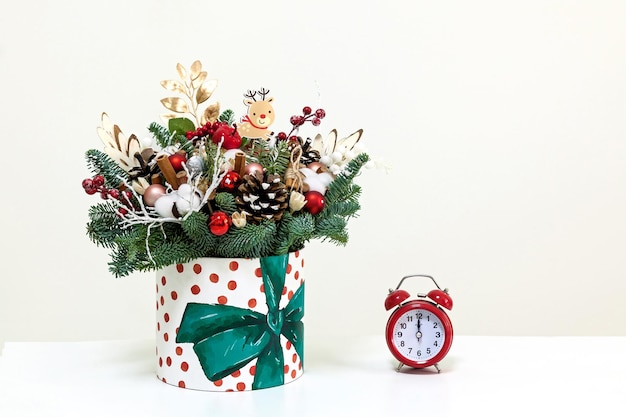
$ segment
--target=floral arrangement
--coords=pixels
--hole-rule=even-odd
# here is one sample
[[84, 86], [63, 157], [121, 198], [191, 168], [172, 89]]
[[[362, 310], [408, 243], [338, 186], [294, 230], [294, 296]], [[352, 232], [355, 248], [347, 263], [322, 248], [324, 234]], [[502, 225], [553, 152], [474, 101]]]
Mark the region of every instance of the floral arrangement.
[[248, 90], [243, 97], [248, 113], [236, 121], [234, 110], [221, 111], [219, 102], [207, 104], [217, 85], [217, 80], [209, 80], [199, 61], [195, 61], [188, 69], [177, 63], [178, 80], [165, 80], [160, 83], [171, 94], [160, 102], [171, 112], [163, 116], [167, 126], [152, 122], [148, 128], [153, 138], [141, 141], [134, 135], [127, 136], [103, 112], [102, 125], [96, 130], [104, 145], [104, 150], [89, 149], [86, 153], [87, 165], [94, 176], [83, 180], [82, 186], [87, 195], [100, 194], [102, 201], [90, 207], [87, 234], [94, 243], [111, 250], [110, 272], [119, 277], [137, 271], [153, 270], [201, 257], [234, 257], [253, 258], [283, 254], [301, 249], [309, 240], [318, 239], [344, 245], [348, 242], [347, 222], [358, 213], [361, 188], [353, 180], [372, 161], [359, 142], [362, 129], [342, 139], [334, 129], [325, 139], [319, 134], [312, 138], [302, 136], [300, 130], [307, 125], [319, 126], [326, 114], [324, 110], [304, 106], [300, 115], [290, 116], [290, 133], [272, 131], [276, 116], [268, 89]]

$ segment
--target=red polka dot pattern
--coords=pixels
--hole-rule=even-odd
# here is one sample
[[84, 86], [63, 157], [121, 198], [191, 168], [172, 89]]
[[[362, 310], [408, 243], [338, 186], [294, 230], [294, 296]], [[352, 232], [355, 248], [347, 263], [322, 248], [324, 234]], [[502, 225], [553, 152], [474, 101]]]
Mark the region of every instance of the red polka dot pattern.
[[[208, 380], [204, 374], [191, 344], [178, 344], [175, 339], [185, 308], [188, 302], [229, 305], [254, 310], [266, 315], [267, 309], [261, 272], [258, 259], [200, 258], [189, 263], [173, 265], [157, 271], [157, 335], [157, 375], [163, 382], [183, 388], [210, 391], [242, 391], [251, 390], [256, 370], [256, 358], [232, 374], [214, 382]], [[282, 292], [279, 308], [284, 308], [299, 287], [303, 285], [304, 259], [301, 252], [290, 253], [285, 282]], [[287, 384], [303, 375], [302, 361], [291, 342], [281, 335], [280, 342], [283, 350], [284, 362], [284, 379]]]

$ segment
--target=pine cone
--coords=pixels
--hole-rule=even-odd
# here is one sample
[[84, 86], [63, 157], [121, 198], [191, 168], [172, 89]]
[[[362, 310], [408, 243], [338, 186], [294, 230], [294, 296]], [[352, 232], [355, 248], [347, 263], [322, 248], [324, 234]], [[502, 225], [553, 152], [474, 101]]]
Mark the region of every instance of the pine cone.
[[291, 152], [295, 147], [299, 145], [302, 150], [302, 154], [300, 158], [300, 163], [305, 166], [313, 162], [319, 162], [320, 158], [320, 153], [316, 150], [311, 147], [312, 141], [309, 137], [305, 140], [301, 137], [297, 137], [297, 142], [293, 141], [288, 144], [288, 150]]
[[253, 174], [244, 175], [243, 182], [238, 188], [239, 195], [236, 196], [235, 201], [240, 211], [245, 214], [249, 223], [259, 223], [264, 219], [276, 221], [280, 221], [285, 210], [288, 206], [288, 191], [286, 186], [282, 183], [280, 175], [269, 175], [256, 170]]
[[300, 137], [299, 140], [302, 150], [302, 155], [300, 159], [301, 164], [305, 166], [313, 162], [319, 162], [320, 158], [320, 152], [312, 148], [311, 143], [312, 145], [312, 141], [309, 137], [304, 142]]

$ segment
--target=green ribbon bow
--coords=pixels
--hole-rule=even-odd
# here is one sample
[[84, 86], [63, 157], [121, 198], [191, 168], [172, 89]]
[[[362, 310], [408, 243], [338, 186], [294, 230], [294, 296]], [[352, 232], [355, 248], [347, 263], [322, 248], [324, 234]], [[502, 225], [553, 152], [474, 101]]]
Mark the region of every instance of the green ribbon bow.
[[280, 339], [281, 334], [292, 343], [297, 353], [303, 362], [303, 347], [304, 283], [300, 286], [284, 309], [279, 309], [279, 304], [285, 282], [289, 254], [260, 258], [260, 262], [268, 312], [267, 315], [248, 309], [225, 305], [213, 304], [187, 303], [176, 339], [176, 343], [191, 343], [207, 378], [212, 381], [216, 381], [240, 369], [254, 359], [258, 358], [252, 389], [261, 389], [284, 384], [284, 359]]

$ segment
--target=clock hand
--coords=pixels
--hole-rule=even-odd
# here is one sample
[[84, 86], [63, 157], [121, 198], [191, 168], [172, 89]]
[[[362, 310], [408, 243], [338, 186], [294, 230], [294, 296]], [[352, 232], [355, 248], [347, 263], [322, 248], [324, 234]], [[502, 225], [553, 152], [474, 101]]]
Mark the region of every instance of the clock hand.
[[422, 335], [421, 330], [421, 321], [418, 317], [417, 326], [417, 331], [416, 336], [418, 340], [421, 339]]

